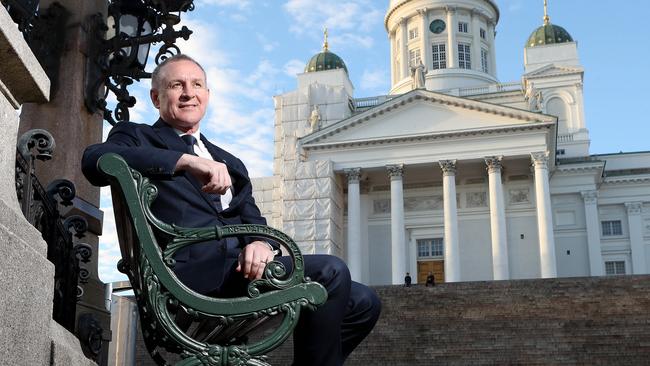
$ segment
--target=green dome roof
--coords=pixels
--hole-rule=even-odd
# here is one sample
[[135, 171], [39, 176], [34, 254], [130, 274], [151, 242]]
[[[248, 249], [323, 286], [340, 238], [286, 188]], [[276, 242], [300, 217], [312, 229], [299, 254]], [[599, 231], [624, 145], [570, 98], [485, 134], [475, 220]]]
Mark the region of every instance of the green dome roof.
[[348, 72], [347, 67], [342, 59], [338, 55], [326, 49], [324, 51], [317, 54], [312, 57], [305, 67], [304, 72], [314, 72], [335, 69], [344, 69], [347, 74]]
[[552, 24], [549, 22], [541, 26], [531, 33], [526, 43], [525, 47], [532, 47], [551, 44], [573, 42], [571, 35], [563, 28], [559, 26]]

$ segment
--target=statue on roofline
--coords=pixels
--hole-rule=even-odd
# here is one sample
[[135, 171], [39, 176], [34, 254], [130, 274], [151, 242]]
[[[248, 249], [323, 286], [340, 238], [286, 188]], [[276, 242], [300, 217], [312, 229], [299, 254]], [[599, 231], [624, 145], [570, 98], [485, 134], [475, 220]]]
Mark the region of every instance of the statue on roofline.
[[419, 60], [419, 64], [416, 66], [411, 66], [411, 74], [413, 81], [413, 89], [424, 89], [425, 87], [425, 79], [426, 69], [421, 60]]
[[321, 118], [319, 109], [318, 105], [314, 105], [314, 107], [311, 112], [310, 119], [310, 124], [312, 133], [313, 132], [317, 130], [318, 130]]

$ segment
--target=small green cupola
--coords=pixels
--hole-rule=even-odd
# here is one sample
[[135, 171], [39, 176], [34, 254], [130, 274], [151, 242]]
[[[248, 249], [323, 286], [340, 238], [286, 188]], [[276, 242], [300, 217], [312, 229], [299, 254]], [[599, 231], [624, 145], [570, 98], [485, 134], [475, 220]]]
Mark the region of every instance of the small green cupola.
[[327, 39], [328, 35], [327, 29], [325, 29], [324, 34], [324, 38], [323, 51], [313, 56], [305, 66], [304, 72], [313, 72], [330, 70], [335, 69], [344, 69], [347, 75], [348, 71], [347, 68], [342, 58], [337, 55], [329, 50], [328, 41]]
[[544, 24], [533, 31], [527, 41], [525, 47], [533, 47], [552, 44], [573, 42], [573, 38], [571, 36], [563, 27], [553, 24], [551, 24], [550, 19], [547, 13], [547, 1], [545, 0], [544, 3]]

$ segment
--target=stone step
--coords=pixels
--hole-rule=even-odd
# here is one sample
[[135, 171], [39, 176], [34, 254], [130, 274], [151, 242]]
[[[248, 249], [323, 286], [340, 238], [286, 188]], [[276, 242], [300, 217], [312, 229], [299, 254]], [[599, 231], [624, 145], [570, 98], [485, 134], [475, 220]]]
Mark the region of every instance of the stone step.
[[[383, 303], [382, 314], [375, 329], [351, 356], [345, 365], [493, 365], [497, 364], [532, 365], [650, 365], [650, 276], [638, 276], [602, 277], [448, 283], [431, 287], [415, 286], [408, 288], [400, 286], [385, 286], [375, 288]], [[270, 355], [269, 360], [273, 365], [291, 365], [291, 344], [288, 342]]]

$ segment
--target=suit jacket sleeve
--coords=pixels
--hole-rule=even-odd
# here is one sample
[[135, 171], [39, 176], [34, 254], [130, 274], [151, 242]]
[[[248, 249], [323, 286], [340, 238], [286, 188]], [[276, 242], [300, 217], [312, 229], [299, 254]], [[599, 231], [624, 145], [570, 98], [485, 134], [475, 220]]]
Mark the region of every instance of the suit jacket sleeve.
[[[129, 165], [146, 176], [157, 179], [169, 179], [173, 176], [176, 164], [183, 153], [168, 149], [161, 145], [157, 146], [150, 126], [137, 124], [129, 122], [120, 122], [110, 131], [106, 142], [89, 146], [84, 152], [82, 160], [82, 170], [87, 179], [94, 185], [103, 186], [109, 184], [97, 168], [97, 162], [102, 155], [108, 153], [116, 153], [122, 156]], [[148, 144], [142, 144], [145, 140]]]

